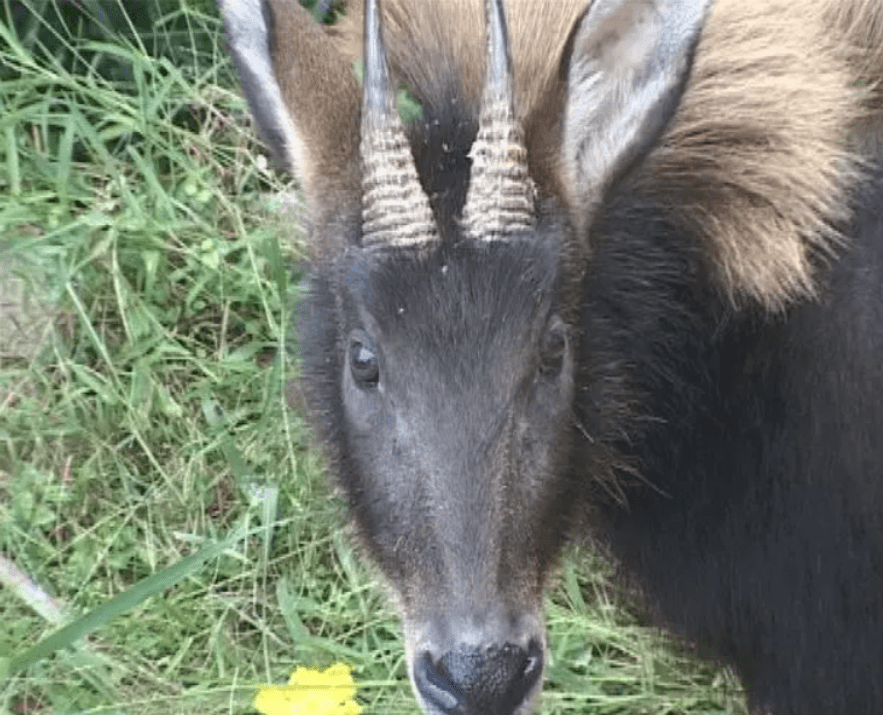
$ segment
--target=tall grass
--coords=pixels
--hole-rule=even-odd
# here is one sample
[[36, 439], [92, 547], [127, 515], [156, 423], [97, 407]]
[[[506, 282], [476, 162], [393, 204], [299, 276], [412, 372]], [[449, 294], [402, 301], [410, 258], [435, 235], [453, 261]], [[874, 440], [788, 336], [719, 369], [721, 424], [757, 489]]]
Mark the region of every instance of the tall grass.
[[[285, 681], [292, 666], [351, 663], [368, 713], [417, 713], [403, 661], [400, 627], [371, 571], [357, 559], [301, 419], [285, 406], [285, 384], [295, 370], [279, 346], [288, 343], [289, 312], [296, 301], [303, 250], [297, 198], [285, 178], [267, 167], [233, 77], [212, 5], [174, 0], [115, 3], [0, 0], [0, 260], [55, 326], [44, 341], [28, 352], [0, 352], [0, 714], [66, 713], [248, 713], [257, 683]], [[676, 654], [655, 631], [638, 625], [611, 603], [602, 565], [584, 551], [569, 556], [547, 601], [552, 655], [543, 704], [545, 713], [743, 713], [731, 677]]]

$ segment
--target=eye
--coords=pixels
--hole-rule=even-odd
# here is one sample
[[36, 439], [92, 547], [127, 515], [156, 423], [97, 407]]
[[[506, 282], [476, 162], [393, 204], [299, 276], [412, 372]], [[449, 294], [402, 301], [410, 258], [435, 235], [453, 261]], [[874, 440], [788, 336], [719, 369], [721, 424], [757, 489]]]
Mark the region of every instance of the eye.
[[549, 323], [543, 336], [540, 347], [540, 370], [542, 374], [553, 378], [561, 371], [567, 347], [567, 328], [560, 318], [554, 317]]
[[379, 380], [379, 367], [376, 353], [372, 344], [366, 337], [352, 339], [350, 346], [350, 367], [352, 376], [357, 386], [362, 389], [375, 388]]

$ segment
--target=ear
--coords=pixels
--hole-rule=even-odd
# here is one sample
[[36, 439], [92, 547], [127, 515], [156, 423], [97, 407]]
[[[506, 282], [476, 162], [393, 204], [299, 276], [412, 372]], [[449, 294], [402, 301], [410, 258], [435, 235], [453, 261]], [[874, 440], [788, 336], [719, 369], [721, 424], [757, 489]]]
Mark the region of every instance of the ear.
[[584, 230], [609, 187], [648, 153], [675, 112], [684, 89], [701, 29], [713, 0], [594, 0], [574, 27], [564, 59], [566, 63], [567, 87], [562, 136], [561, 161], [563, 181], [574, 220], [580, 230]]
[[259, 128], [274, 154], [295, 174], [305, 192], [314, 220], [321, 221], [353, 204], [358, 212], [360, 179], [359, 146], [360, 93], [353, 69], [297, 0], [219, 0], [226, 27], [228, 40], [244, 92]]

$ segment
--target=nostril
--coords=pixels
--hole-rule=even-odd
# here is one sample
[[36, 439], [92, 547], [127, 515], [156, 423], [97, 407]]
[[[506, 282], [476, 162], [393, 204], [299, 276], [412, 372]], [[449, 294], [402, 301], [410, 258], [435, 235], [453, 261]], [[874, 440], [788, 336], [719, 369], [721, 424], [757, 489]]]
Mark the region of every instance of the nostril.
[[529, 644], [527, 653], [523, 663], [522, 676], [525, 682], [528, 683], [528, 690], [534, 685], [542, 673], [543, 663], [543, 650], [539, 643], [532, 639]]
[[479, 713], [483, 715], [511, 715], [522, 704], [541, 676], [543, 663], [543, 651], [538, 641], [531, 641], [527, 649], [510, 644], [480, 649], [463, 647], [447, 652], [435, 663], [429, 653], [424, 653], [415, 665], [415, 683], [428, 708], [449, 715], [464, 713]]
[[505, 688], [505, 695], [502, 700], [504, 707], [500, 712], [508, 713], [515, 710], [524, 700], [541, 676], [543, 663], [543, 652], [538, 642], [530, 641], [527, 651], [521, 648], [506, 646], [500, 655], [498, 666], [503, 674], [508, 673], [508, 679], [503, 681], [501, 685]]
[[450, 681], [444, 678], [433, 663], [430, 653], [426, 652], [415, 662], [414, 675], [415, 684], [429, 711], [435, 709], [443, 713], [453, 715], [458, 712], [458, 707], [461, 702], [461, 698]]

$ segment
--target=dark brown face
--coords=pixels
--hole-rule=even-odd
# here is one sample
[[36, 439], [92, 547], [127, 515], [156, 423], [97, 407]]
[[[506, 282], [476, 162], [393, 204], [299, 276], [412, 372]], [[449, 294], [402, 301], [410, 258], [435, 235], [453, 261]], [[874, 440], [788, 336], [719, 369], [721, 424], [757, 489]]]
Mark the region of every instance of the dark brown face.
[[[362, 538], [400, 597], [405, 622], [410, 673], [418, 694], [428, 712], [522, 713], [539, 687], [545, 641], [540, 611], [545, 576], [567, 533], [569, 506], [577, 501], [566, 468], [571, 444], [575, 346], [558, 297], [558, 242], [554, 234], [546, 240], [515, 240], [480, 246], [464, 242], [420, 258], [410, 254], [351, 252], [333, 274], [316, 277], [303, 331], [304, 375], [315, 411], [326, 414], [326, 436], [337, 445], [340, 478]], [[323, 314], [321, 306], [340, 305], [335, 316]], [[337, 300], [325, 293], [333, 287]]]

